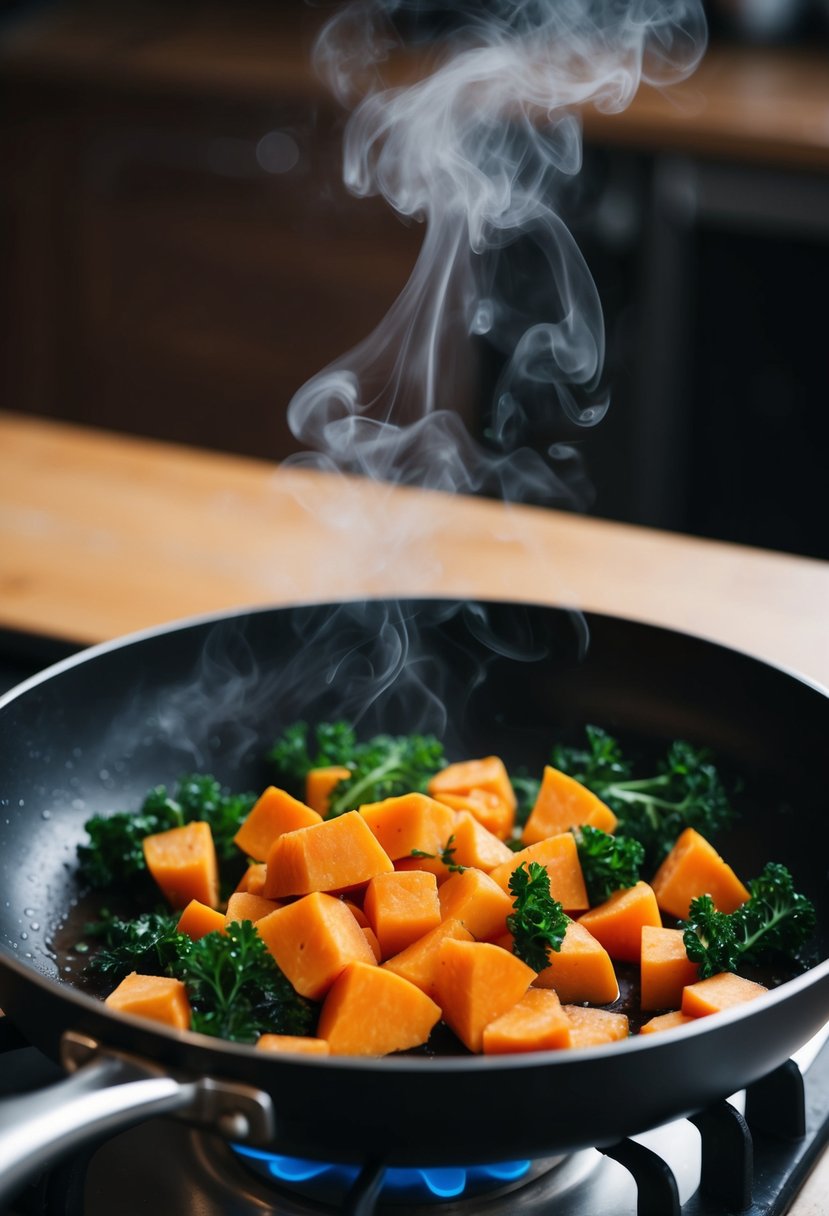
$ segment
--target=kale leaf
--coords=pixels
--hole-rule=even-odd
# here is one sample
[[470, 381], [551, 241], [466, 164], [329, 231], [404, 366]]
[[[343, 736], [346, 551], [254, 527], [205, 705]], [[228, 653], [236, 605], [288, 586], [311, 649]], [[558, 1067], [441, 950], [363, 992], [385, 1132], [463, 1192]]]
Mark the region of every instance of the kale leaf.
[[162, 784], [149, 791], [138, 811], [118, 812], [109, 816], [95, 816], [84, 824], [90, 841], [77, 845], [80, 875], [92, 888], [102, 888], [124, 883], [146, 869], [142, 845], [146, 836], [181, 826], [193, 820], [204, 820], [210, 824], [219, 859], [227, 860], [237, 855], [233, 837], [255, 801], [255, 795], [227, 793], [212, 776], [196, 774], [181, 778], [171, 793]]
[[513, 937], [513, 953], [537, 972], [544, 970], [550, 963], [549, 951], [560, 951], [569, 921], [561, 904], [551, 896], [549, 875], [545, 867], [532, 860], [528, 865], [522, 862], [510, 876], [509, 889], [513, 897], [513, 912], [507, 916], [507, 927]]
[[756, 963], [774, 955], [785, 955], [796, 961], [798, 954], [813, 933], [816, 922], [815, 907], [808, 898], [794, 890], [792, 877], [787, 868], [778, 863], [768, 863], [759, 877], [748, 882], [750, 897], [732, 913], [719, 912], [707, 893], [692, 900], [687, 921], [683, 923], [685, 948], [688, 958], [699, 965], [701, 979], [723, 971], [737, 972], [742, 965]]
[[619, 820], [618, 833], [639, 841], [644, 846], [646, 867], [654, 871], [670, 850], [680, 833], [687, 827], [693, 827], [709, 840], [732, 821], [733, 815], [723, 784], [707, 752], [681, 740], [672, 743], [665, 758], [651, 775], [633, 779], [631, 765], [624, 757], [617, 741], [600, 728], [587, 726], [587, 748], [553, 748], [552, 764], [587, 786], [615, 812]]
[[143, 912], [133, 919], [125, 920], [102, 909], [100, 921], [85, 925], [85, 936], [101, 939], [101, 946], [90, 958], [88, 966], [90, 970], [118, 982], [133, 970], [143, 974], [166, 974], [179, 958], [186, 954], [191, 944], [190, 938], [176, 931], [180, 913]]
[[335, 817], [364, 803], [413, 792], [424, 792], [429, 779], [445, 764], [443, 746], [434, 736], [415, 734], [404, 736], [381, 734], [359, 743], [352, 728], [346, 722], [320, 723], [311, 734], [306, 723], [299, 722], [287, 728], [270, 749], [267, 757], [275, 765], [281, 781], [289, 785], [298, 796], [302, 796], [305, 776], [310, 769], [338, 765], [349, 769], [351, 775], [336, 785], [329, 801], [328, 818]]
[[583, 825], [574, 830], [580, 862], [591, 906], [604, 902], [617, 890], [634, 886], [638, 882], [645, 855], [645, 848], [638, 840], [618, 834], [610, 834], [589, 825]]
[[231, 922], [224, 932], [212, 932], [195, 942], [173, 963], [172, 972], [185, 983], [192, 1008], [192, 1029], [197, 1032], [240, 1042], [254, 1042], [261, 1033], [308, 1035], [315, 1032], [318, 1010], [317, 1005], [299, 995], [278, 967], [251, 921]]
[[344, 721], [318, 724], [312, 734], [307, 722], [299, 721], [288, 727], [272, 745], [268, 753], [268, 759], [275, 767], [282, 782], [298, 795], [303, 794], [305, 777], [308, 771], [314, 768], [336, 766], [350, 766], [357, 746], [356, 736], [352, 727]]

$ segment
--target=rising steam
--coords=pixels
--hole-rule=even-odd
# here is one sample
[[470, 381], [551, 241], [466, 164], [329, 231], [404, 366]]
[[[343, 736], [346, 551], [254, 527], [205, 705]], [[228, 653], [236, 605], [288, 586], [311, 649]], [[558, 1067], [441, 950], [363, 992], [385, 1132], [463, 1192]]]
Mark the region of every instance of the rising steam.
[[[425, 224], [421, 253], [408, 283], [378, 328], [355, 348], [306, 383], [289, 404], [290, 429], [308, 451], [289, 462], [364, 474], [373, 479], [459, 492], [487, 491], [505, 499], [584, 506], [584, 482], [570, 444], [555, 443], [545, 456], [527, 445], [528, 430], [542, 418], [546, 429], [594, 426], [609, 403], [602, 379], [605, 331], [593, 278], [559, 214], [562, 190], [581, 167], [580, 110], [590, 105], [611, 113], [626, 108], [642, 81], [661, 87], [690, 74], [703, 52], [706, 34], [701, 0], [462, 0], [433, 7], [444, 26], [437, 65], [410, 85], [389, 85], [386, 75], [429, 15], [422, 0], [358, 0], [338, 10], [318, 39], [314, 61], [340, 102], [350, 110], [344, 141], [344, 179], [356, 196], [382, 195], [400, 216]], [[501, 364], [485, 445], [472, 435], [455, 408], [476, 341], [490, 346]]]

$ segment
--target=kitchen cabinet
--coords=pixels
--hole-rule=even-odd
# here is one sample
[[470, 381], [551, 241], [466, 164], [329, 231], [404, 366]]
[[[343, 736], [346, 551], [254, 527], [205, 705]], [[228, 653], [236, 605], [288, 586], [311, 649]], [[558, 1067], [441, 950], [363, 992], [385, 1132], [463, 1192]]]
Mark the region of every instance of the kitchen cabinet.
[[311, 69], [312, 16], [280, 8], [234, 7], [232, 19], [209, 7], [69, 5], [7, 32], [2, 59], [4, 104], [0, 130], [7, 173], [1, 190], [8, 273], [0, 290], [6, 341], [2, 367], [2, 399], [14, 408], [214, 448], [281, 458], [295, 447], [284, 417], [288, 400], [303, 382], [375, 327], [406, 281], [420, 244], [419, 226], [405, 227], [380, 201], [351, 198], [340, 181], [342, 117]]

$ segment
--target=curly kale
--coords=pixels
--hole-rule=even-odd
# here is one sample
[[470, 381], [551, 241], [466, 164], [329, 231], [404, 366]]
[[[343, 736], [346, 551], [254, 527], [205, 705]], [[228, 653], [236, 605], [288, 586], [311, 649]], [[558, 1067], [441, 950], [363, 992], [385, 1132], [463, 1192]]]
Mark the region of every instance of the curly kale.
[[[180, 913], [143, 912], [133, 919], [125, 920], [102, 909], [100, 921], [85, 925], [85, 936], [100, 939], [101, 945], [90, 958], [88, 966], [90, 970], [118, 982], [133, 970], [143, 974], [165, 974], [190, 947], [190, 938], [176, 931]], [[89, 945], [85, 941], [77, 948], [84, 953]]]
[[319, 724], [311, 731], [306, 722], [300, 721], [289, 726], [271, 746], [267, 758], [275, 767], [283, 784], [299, 795], [303, 793], [305, 777], [308, 771], [315, 768], [335, 766], [351, 766], [357, 744], [355, 732], [349, 724], [343, 721]]
[[109, 816], [95, 816], [84, 824], [90, 841], [77, 845], [80, 874], [91, 887], [102, 888], [124, 883], [146, 869], [142, 841], [147, 836], [181, 826], [193, 820], [204, 820], [210, 824], [219, 859], [226, 860], [236, 855], [233, 837], [255, 801], [255, 794], [230, 794], [210, 775], [195, 774], [182, 777], [171, 793], [161, 784], [148, 792], [139, 810], [118, 812]]
[[299, 722], [288, 728], [270, 749], [269, 758], [276, 767], [281, 780], [290, 784], [299, 793], [310, 768], [338, 765], [350, 770], [350, 776], [337, 783], [330, 799], [328, 817], [335, 817], [362, 804], [412, 792], [425, 792], [428, 781], [446, 763], [442, 744], [435, 736], [414, 734], [405, 736], [378, 735], [366, 741], [358, 742], [351, 727], [344, 722], [322, 723], [315, 728], [312, 741], [307, 723]]
[[560, 951], [569, 921], [560, 903], [551, 896], [549, 875], [544, 866], [532, 861], [528, 865], [522, 862], [510, 876], [509, 889], [513, 897], [513, 912], [507, 916], [507, 927], [513, 937], [513, 953], [538, 973], [549, 965], [551, 951]]
[[733, 815], [722, 781], [707, 752], [681, 740], [672, 743], [665, 758], [651, 775], [634, 779], [630, 762], [624, 758], [617, 741], [600, 728], [587, 726], [587, 748], [555, 747], [551, 763], [585, 785], [612, 809], [619, 818], [618, 833], [639, 841], [644, 846], [646, 866], [654, 870], [668, 853], [682, 830], [691, 826], [709, 839], [731, 823]]
[[639, 880], [645, 854], [644, 846], [638, 841], [620, 834], [611, 835], [587, 824], [574, 830], [580, 862], [591, 907], [603, 902], [619, 889], [633, 887]]
[[224, 933], [213, 932], [194, 942], [173, 964], [171, 972], [185, 983], [192, 1008], [192, 1029], [197, 1032], [239, 1042], [254, 1042], [261, 1033], [304, 1035], [314, 1034], [319, 1007], [297, 993], [277, 965], [251, 921], [229, 923]]
[[807, 897], [795, 891], [791, 874], [782, 864], [768, 863], [759, 877], [747, 883], [751, 897], [732, 913], [720, 913], [707, 893], [691, 901], [688, 920], [683, 924], [683, 938], [688, 958], [699, 965], [701, 979], [723, 971], [738, 972], [741, 966], [756, 963], [775, 955], [784, 955], [795, 961], [814, 931], [816, 920], [815, 907]]

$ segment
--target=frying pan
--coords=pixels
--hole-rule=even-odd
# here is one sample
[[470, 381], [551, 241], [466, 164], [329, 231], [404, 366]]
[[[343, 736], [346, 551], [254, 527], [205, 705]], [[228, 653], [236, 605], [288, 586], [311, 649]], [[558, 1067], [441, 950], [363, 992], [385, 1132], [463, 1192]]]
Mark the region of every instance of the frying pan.
[[[523, 604], [417, 600], [314, 605], [227, 614], [155, 630], [85, 651], [25, 683], [0, 701], [0, 1004], [30, 1040], [74, 1073], [45, 1095], [13, 1100], [2, 1113], [6, 1129], [0, 1152], [7, 1192], [23, 1179], [28, 1160], [159, 1112], [175, 1110], [228, 1136], [264, 1142], [280, 1153], [333, 1161], [443, 1164], [544, 1156], [612, 1142], [705, 1107], [772, 1071], [829, 1019], [829, 798], [825, 770], [829, 699], [825, 692], [783, 671], [701, 639], [617, 618]], [[745, 878], [758, 874], [766, 860], [783, 862], [818, 909], [816, 965], [754, 1002], [688, 1028], [592, 1049], [511, 1057], [402, 1055], [375, 1060], [275, 1056], [114, 1013], [75, 984], [55, 946], [78, 898], [73, 859], [88, 816], [138, 806], [149, 787], [205, 770], [233, 789], [262, 789], [271, 776], [263, 758], [270, 742], [290, 721], [354, 720], [360, 734], [430, 730], [443, 737], [449, 757], [495, 753], [539, 773], [553, 740], [577, 740], [587, 722], [602, 725], [647, 756], [677, 737], [710, 747], [725, 774], [743, 778], [737, 825], [717, 843]]]

